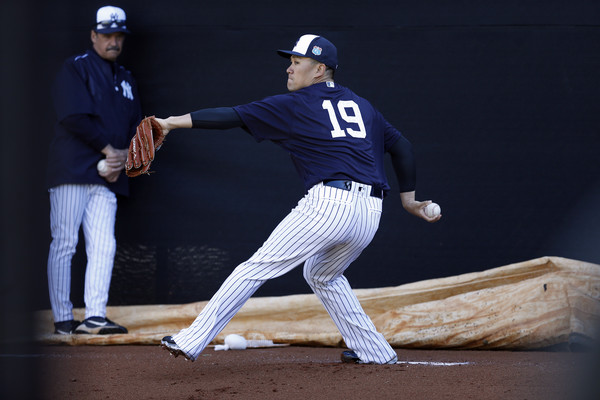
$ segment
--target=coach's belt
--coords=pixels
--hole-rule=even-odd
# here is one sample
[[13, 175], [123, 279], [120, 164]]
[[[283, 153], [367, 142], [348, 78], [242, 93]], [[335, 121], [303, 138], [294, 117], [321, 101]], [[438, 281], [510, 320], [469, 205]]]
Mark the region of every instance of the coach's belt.
[[[344, 190], [350, 191], [354, 182], [347, 180], [325, 180], [322, 185], [338, 188]], [[371, 191], [370, 196], [379, 198], [383, 200], [383, 190], [377, 187], [371, 186]]]

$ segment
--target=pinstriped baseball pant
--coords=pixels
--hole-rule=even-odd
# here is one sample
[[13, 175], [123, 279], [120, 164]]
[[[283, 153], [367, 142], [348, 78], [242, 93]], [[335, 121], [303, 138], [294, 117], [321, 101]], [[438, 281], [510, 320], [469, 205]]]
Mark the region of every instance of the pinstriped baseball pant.
[[382, 200], [370, 195], [370, 185], [353, 184], [352, 189], [348, 191], [319, 184], [314, 186], [283, 221], [279, 224], [259, 250], [248, 260], [237, 267], [214, 295], [190, 327], [182, 330], [173, 337], [178, 346], [194, 360], [227, 324], [246, 302], [265, 281], [283, 275], [304, 262], [304, 277], [337, 326], [347, 346], [356, 352], [362, 362], [382, 364], [397, 361], [396, 353], [377, 330], [362, 308], [343, 273], [371, 241], [377, 230], [382, 210]]
[[48, 279], [50, 300], [55, 322], [73, 319], [72, 310], [73, 306], [70, 297], [71, 275], [71, 261], [76, 249], [80, 227], [83, 226], [87, 259], [85, 278], [84, 299], [86, 308], [85, 317], [98, 316], [105, 317], [116, 246], [114, 232], [117, 204], [116, 195], [103, 185], [67, 184], [49, 189], [51, 210], [50, 217], [52, 240], [50, 247], [48, 261]]

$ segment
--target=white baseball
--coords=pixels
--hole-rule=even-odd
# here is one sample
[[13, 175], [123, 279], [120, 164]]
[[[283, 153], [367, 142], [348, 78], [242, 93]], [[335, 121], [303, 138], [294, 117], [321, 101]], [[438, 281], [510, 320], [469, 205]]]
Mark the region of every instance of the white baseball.
[[427, 217], [435, 217], [441, 214], [441, 209], [439, 205], [435, 203], [431, 203], [425, 207], [424, 211]]
[[243, 337], [239, 335], [234, 334], [230, 334], [226, 336], [224, 340], [225, 344], [230, 348], [228, 349], [237, 350], [242, 350], [246, 349], [247, 345], [246, 339]]
[[103, 159], [99, 161], [97, 165], [97, 169], [99, 173], [103, 173], [107, 171], [108, 167], [107, 167], [105, 159]]

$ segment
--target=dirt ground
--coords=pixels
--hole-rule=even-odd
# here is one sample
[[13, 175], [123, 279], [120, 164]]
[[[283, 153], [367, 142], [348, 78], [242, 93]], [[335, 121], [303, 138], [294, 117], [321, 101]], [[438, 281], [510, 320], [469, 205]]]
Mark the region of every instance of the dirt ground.
[[516, 399], [530, 400], [599, 399], [591, 391], [595, 382], [591, 372], [597, 367], [591, 353], [543, 352], [409, 350], [397, 349], [400, 363], [396, 365], [358, 365], [341, 363], [339, 359], [342, 348], [287, 347], [221, 351], [209, 348], [194, 362], [172, 357], [167, 351], [157, 346], [73, 346], [55, 345], [41, 347], [29, 358], [35, 360], [39, 377], [37, 398], [44, 399], [312, 399]]

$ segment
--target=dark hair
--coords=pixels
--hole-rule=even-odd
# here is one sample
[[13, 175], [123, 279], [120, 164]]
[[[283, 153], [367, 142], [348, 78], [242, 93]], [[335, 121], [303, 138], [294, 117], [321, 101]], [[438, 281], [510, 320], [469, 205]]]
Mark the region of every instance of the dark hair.
[[330, 67], [326, 66], [326, 71], [331, 71], [331, 77], [334, 78], [336, 70]]
[[[309, 57], [305, 57], [308, 58], [314, 64], [321, 64], [325, 65], [326, 69], [326, 73], [328, 71], [331, 71], [331, 77], [334, 78], [335, 72], [336, 70], [319, 61]], [[298, 57], [302, 57], [304, 56], [300, 56]]]

